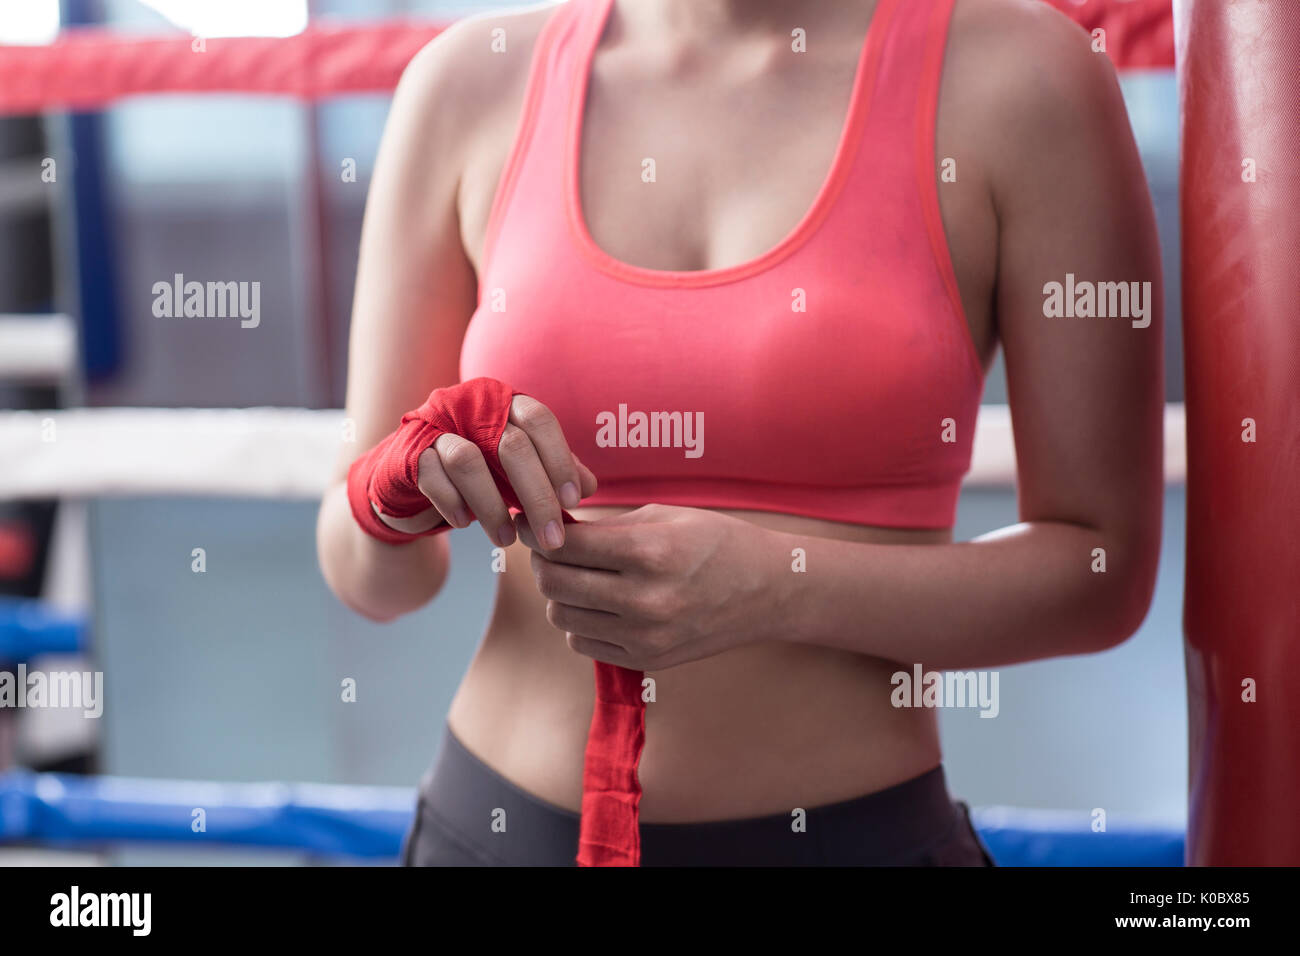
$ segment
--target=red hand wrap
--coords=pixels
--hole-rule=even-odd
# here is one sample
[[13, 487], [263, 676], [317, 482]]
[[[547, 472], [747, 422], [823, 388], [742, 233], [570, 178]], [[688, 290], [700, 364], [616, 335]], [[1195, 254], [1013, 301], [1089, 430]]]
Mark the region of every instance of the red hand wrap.
[[[389, 527], [374, 513], [376, 507], [386, 515], [404, 518], [420, 514], [432, 506], [418, 487], [418, 457], [448, 431], [475, 443], [482, 452], [505, 503], [513, 509], [522, 510], [499, 460], [498, 446], [505, 429], [515, 391], [495, 379], [479, 378], [434, 391], [420, 408], [404, 415], [398, 429], [354, 462], [348, 472], [348, 496], [354, 518], [366, 533], [389, 544], [402, 544], [427, 535], [445, 532], [451, 527], [443, 523], [423, 533], [407, 534]], [[641, 790], [636, 770], [644, 743], [645, 706], [641, 696], [642, 673], [595, 661], [595, 702], [584, 761], [582, 809], [577, 863], [581, 866], [638, 866], [640, 858], [638, 815]], [[566, 523], [577, 522], [566, 512], [562, 513]]]
[[434, 390], [424, 404], [403, 416], [399, 428], [351, 465], [348, 476], [348, 497], [354, 517], [365, 533], [389, 544], [400, 544], [451, 529], [445, 522], [423, 533], [408, 534], [389, 527], [375, 514], [373, 506], [386, 515], [401, 518], [413, 517], [432, 507], [430, 501], [418, 488], [418, 464], [420, 455], [434, 444], [443, 433], [454, 433], [474, 443], [482, 452], [506, 505], [522, 511], [501, 465], [497, 449], [509, 417], [512, 397], [516, 394], [510, 387], [494, 379], [478, 378], [457, 385]]

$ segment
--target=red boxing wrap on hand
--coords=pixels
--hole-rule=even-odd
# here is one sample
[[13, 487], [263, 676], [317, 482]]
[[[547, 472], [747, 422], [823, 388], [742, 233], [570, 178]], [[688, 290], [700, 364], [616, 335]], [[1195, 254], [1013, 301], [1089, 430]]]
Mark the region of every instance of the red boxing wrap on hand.
[[[478, 378], [433, 391], [423, 406], [403, 416], [398, 429], [354, 462], [348, 471], [347, 496], [355, 519], [367, 534], [388, 544], [401, 544], [451, 529], [445, 522], [423, 533], [403, 533], [383, 523], [374, 510], [393, 517], [410, 518], [433, 506], [418, 486], [418, 458], [445, 433], [454, 433], [479, 447], [505, 503], [512, 509], [522, 510], [501, 464], [498, 447], [508, 421], [512, 399], [518, 393], [505, 384], [491, 378]], [[584, 760], [582, 805], [577, 863], [581, 866], [639, 866], [640, 859], [638, 815], [641, 790], [636, 770], [644, 743], [645, 704], [641, 696], [643, 673], [596, 661], [595, 666], [595, 703]], [[566, 524], [577, 520], [564, 511]]]
[[[424, 536], [446, 532], [452, 527], [444, 522], [423, 533], [404, 533], [388, 526], [375, 513], [375, 509], [390, 517], [410, 518], [434, 507], [418, 486], [419, 457], [445, 433], [457, 434], [479, 447], [507, 506], [522, 510], [500, 463], [498, 446], [508, 421], [514, 390], [495, 379], [477, 378], [460, 384], [434, 390], [424, 404], [403, 416], [399, 428], [354, 462], [348, 472], [348, 498], [354, 518], [368, 535], [389, 544], [403, 544]], [[574, 520], [566, 514], [565, 521]]]

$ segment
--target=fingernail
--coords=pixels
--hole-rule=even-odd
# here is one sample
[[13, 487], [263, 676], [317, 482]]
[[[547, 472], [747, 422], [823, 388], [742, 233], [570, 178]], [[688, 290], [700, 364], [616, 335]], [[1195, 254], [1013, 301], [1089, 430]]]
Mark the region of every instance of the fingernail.
[[503, 547], [508, 546], [514, 542], [515, 538], [515, 530], [513, 524], [507, 523], [499, 528], [496, 535], [498, 544]]
[[545, 526], [543, 533], [543, 543], [549, 549], [558, 549], [563, 543], [563, 535], [558, 521], [553, 520]]
[[458, 529], [466, 527], [470, 524], [471, 520], [467, 512], [462, 509], [453, 509], [449, 522], [452, 526]]
[[560, 498], [562, 505], [566, 508], [572, 508], [577, 507], [580, 502], [580, 493], [578, 487], [572, 482], [567, 482], [560, 487]]

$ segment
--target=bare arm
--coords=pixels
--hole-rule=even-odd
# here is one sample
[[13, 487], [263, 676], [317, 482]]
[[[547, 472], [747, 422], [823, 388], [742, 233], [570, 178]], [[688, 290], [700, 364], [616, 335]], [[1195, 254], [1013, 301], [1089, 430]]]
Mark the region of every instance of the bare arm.
[[445, 536], [426, 537], [401, 546], [386, 545], [364, 534], [351, 516], [346, 494], [346, 471], [353, 459], [391, 432], [405, 412], [419, 406], [433, 389], [457, 382], [459, 353], [466, 325], [476, 305], [476, 276], [462, 244], [458, 208], [460, 179], [472, 138], [470, 125], [491, 112], [490, 101], [511, 94], [508, 63], [492, 62], [493, 76], [485, 76], [486, 31], [481, 20], [460, 23], [437, 38], [414, 57], [397, 88], [376, 160], [363, 223], [350, 334], [346, 414], [355, 428], [355, 443], [346, 445], [318, 514], [318, 559], [329, 586], [344, 603], [370, 619], [389, 620], [422, 606], [440, 590], [448, 571], [449, 551]]
[[[1111, 62], [1089, 50], [1085, 36], [1047, 9], [997, 23], [1004, 42], [1020, 50], [1019, 65], [993, 80], [989, 100], [998, 104], [983, 141], [969, 144], [981, 154], [1000, 223], [996, 308], [1006, 364], [1017, 455], [1020, 523], [969, 542], [942, 546], [865, 546], [834, 542], [796, 542], [809, 550], [809, 574], [792, 576], [789, 633], [800, 639], [938, 667], [989, 666], [1103, 649], [1128, 638], [1146, 614], [1156, 572], [1163, 496], [1162, 286], [1158, 242], [1148, 190]], [[1044, 284], [1065, 281], [1067, 273], [1092, 282], [1150, 282], [1150, 326], [1140, 329], [1124, 318], [1049, 318], [1044, 315]]]

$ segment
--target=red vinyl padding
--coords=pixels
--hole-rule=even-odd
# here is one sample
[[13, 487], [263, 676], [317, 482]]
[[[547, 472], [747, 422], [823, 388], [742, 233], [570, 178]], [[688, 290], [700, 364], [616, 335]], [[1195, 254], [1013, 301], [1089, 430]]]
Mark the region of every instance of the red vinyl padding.
[[[1190, 752], [1188, 863], [1210, 865], [1296, 864], [1300, 859], [1300, 473], [1300, 185], [1295, 172], [1300, 149], [1300, 4], [1291, 0], [1178, 0], [1179, 83], [1183, 114], [1182, 171], [1183, 299], [1188, 461], [1184, 624], [1189, 698]], [[1256, 441], [1242, 441], [1248, 419], [1255, 424]]]

